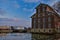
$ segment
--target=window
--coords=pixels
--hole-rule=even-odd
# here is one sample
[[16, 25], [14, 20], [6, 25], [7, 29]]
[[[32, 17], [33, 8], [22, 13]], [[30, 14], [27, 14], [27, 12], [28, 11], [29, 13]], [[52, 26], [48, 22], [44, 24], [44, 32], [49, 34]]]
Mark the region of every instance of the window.
[[40, 17], [40, 8], [38, 11], [38, 17]]
[[47, 14], [50, 15], [50, 13]]
[[51, 28], [51, 23], [50, 24], [49, 22], [48, 27]]
[[46, 8], [45, 5], [42, 6], [43, 16], [45, 16], [45, 12]]
[[40, 23], [40, 17], [38, 20], [38, 23]]
[[38, 13], [40, 13], [40, 9], [38, 9]]
[[43, 13], [45, 11], [45, 7], [43, 7]]
[[51, 16], [51, 12], [47, 12], [49, 16], [50, 14]]
[[51, 17], [49, 15], [48, 20], [48, 22], [51, 22]]
[[38, 20], [38, 28], [40, 28], [40, 17]]
[[43, 26], [45, 29], [45, 18], [43, 18]]
[[48, 26], [50, 29], [51, 26], [51, 22], [50, 24], [51, 20], [51, 17], [48, 17]]
[[34, 19], [34, 23], [32, 24], [34, 24], [34, 28], [36, 28], [36, 19]]
[[38, 23], [38, 28], [40, 28], [40, 23]]
[[39, 12], [38, 17], [40, 17], [40, 13]]
[[45, 5], [42, 6], [43, 11], [44, 13], [46, 8]]
[[43, 28], [45, 28], [45, 23], [43, 23]]
[[45, 23], [45, 16], [43, 19], [43, 23]]

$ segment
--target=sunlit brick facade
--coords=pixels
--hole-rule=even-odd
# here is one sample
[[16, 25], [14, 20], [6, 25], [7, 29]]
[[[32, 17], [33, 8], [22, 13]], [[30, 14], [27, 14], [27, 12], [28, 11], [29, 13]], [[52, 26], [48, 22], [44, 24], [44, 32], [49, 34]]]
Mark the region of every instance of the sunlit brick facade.
[[35, 14], [31, 16], [32, 20], [32, 28], [42, 28], [40, 29], [45, 28], [57, 28], [58, 26], [59, 24], [60, 26], [60, 24], [57, 23], [60, 23], [59, 19], [60, 21], [60, 18], [58, 14], [53, 8], [46, 4], [41, 4], [37, 6], [36, 9], [36, 13]]

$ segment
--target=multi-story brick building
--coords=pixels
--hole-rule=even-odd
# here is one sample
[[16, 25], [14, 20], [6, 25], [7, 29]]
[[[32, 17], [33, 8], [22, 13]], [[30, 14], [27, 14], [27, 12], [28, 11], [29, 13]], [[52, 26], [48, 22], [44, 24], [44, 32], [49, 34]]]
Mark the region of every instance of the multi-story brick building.
[[43, 29], [47, 30], [48, 28], [48, 32], [49, 31], [53, 29], [57, 29], [60, 25], [59, 23], [60, 23], [59, 19], [60, 21], [60, 17], [58, 13], [50, 6], [46, 4], [40, 3], [42, 4], [39, 4], [36, 8], [36, 13], [35, 14], [31, 16], [32, 20], [32, 29], [41, 29], [45, 30]]

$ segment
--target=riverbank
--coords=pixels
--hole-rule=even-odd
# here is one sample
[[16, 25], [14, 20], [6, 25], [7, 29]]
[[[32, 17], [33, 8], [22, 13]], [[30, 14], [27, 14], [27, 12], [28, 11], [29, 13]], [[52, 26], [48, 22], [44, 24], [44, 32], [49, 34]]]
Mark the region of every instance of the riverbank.
[[0, 33], [27, 33], [27, 30], [15, 30], [7, 29], [9, 30], [4, 29], [6, 30], [0, 30]]
[[12, 30], [0, 30], [0, 33], [8, 33], [12, 32]]

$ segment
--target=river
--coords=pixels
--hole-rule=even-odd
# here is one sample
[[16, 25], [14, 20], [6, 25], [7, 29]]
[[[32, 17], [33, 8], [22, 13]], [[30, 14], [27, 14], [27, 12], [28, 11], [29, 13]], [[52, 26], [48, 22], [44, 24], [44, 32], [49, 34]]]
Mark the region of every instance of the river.
[[56, 40], [54, 38], [56, 37], [52, 35], [45, 35], [37, 34], [25, 33], [1, 33], [0, 36], [0, 40]]

